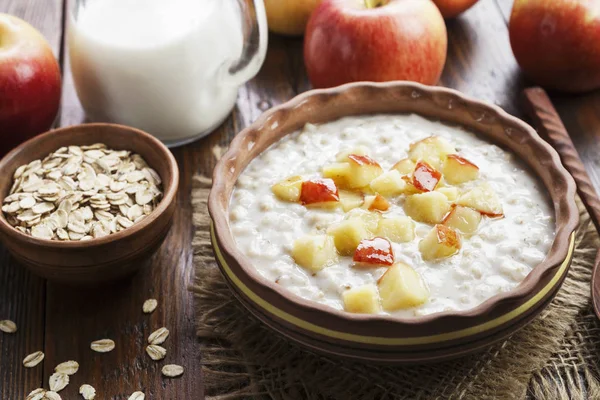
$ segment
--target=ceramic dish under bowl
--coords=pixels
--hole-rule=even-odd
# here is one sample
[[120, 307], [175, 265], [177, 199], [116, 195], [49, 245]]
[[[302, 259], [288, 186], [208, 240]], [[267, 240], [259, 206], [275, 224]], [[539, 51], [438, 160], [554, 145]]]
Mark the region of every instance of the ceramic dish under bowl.
[[130, 150], [141, 155], [151, 167], [157, 171], [162, 180], [163, 198], [152, 213], [131, 227], [116, 233], [100, 238], [84, 241], [59, 241], [34, 238], [17, 230], [8, 224], [3, 213], [0, 213], [0, 237], [14, 258], [38, 275], [54, 281], [69, 283], [93, 284], [113, 280], [130, 275], [143, 265], [142, 261], [152, 255], [163, 241], [171, 225], [175, 208], [179, 176], [177, 164], [171, 152], [158, 140], [145, 132], [125, 126], [99, 123], [78, 125], [50, 131], [34, 138], [22, 144], [8, 154], [0, 162], [0, 205], [11, 189], [14, 171], [20, 166], [44, 157], [63, 146], [102, 143], [115, 150]]
[[[578, 211], [574, 200], [576, 187], [574, 181], [561, 164], [558, 154], [528, 125], [497, 107], [468, 97], [454, 90], [405, 82], [382, 83], [357, 83], [326, 90], [314, 90], [298, 96], [292, 100], [267, 112], [237, 136], [215, 169], [213, 187], [209, 201], [209, 208], [212, 219], [212, 239], [219, 266], [236, 296], [254, 315], [279, 333], [315, 351], [348, 358], [394, 364], [434, 361], [457, 357], [487, 346], [507, 336], [526, 324], [549, 303], [560, 287], [570, 265], [574, 244], [574, 230], [578, 222]], [[410, 318], [381, 315], [352, 314], [300, 298], [261, 276], [249, 260], [237, 247], [229, 225], [229, 202], [238, 176], [252, 160], [276, 141], [309, 123], [323, 123], [351, 115], [365, 115], [378, 113], [417, 114], [430, 119], [464, 127], [489, 141], [511, 150], [540, 178], [548, 191], [554, 207], [556, 224], [555, 239], [544, 261], [535, 267], [520, 285], [510, 291], [494, 296], [475, 308], [464, 311], [448, 311]]]

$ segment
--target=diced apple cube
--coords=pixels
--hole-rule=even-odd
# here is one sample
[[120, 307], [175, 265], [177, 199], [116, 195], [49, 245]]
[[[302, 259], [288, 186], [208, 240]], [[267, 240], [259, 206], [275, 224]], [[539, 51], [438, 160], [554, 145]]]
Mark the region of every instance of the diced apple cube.
[[413, 173], [412, 180], [413, 185], [421, 192], [428, 192], [434, 190], [438, 184], [441, 178], [442, 174], [438, 171], [433, 168], [425, 162], [419, 161], [416, 165]]
[[353, 219], [355, 218], [360, 219], [367, 230], [374, 234], [377, 230], [378, 224], [382, 217], [379, 212], [374, 212], [368, 211], [362, 208], [357, 208], [350, 211], [347, 216], [347, 219]]
[[304, 205], [314, 207], [334, 207], [339, 205], [339, 196], [337, 187], [332, 179], [324, 179], [318, 178], [304, 181], [303, 180], [300, 195], [300, 202]]
[[368, 266], [380, 267], [381, 266], [391, 266], [394, 262], [394, 257], [391, 244], [387, 238], [376, 237], [371, 239], [363, 239], [356, 248], [353, 258], [354, 263], [365, 264]]
[[335, 182], [338, 187], [348, 187], [348, 178], [350, 175], [351, 170], [350, 165], [347, 161], [342, 163], [335, 163], [324, 166], [322, 170], [323, 177], [331, 179]]
[[399, 171], [395, 170], [392, 170], [385, 172], [370, 182], [370, 187], [373, 191], [385, 196], [395, 196], [403, 193], [406, 186], [406, 182], [402, 178], [402, 176]]
[[364, 196], [360, 193], [353, 192], [344, 190], [340, 190], [339, 193], [340, 203], [344, 212], [347, 212], [353, 209], [361, 206], [364, 202]]
[[363, 208], [367, 209], [371, 211], [386, 211], [390, 208], [390, 204], [384, 197], [379, 194], [370, 196], [366, 196], [364, 201]]
[[459, 196], [459, 192], [458, 188], [454, 187], [439, 187], [435, 190], [443, 194], [447, 197], [448, 201], [452, 202], [456, 200]]
[[503, 210], [502, 205], [497, 195], [493, 189], [489, 184], [485, 183], [474, 188], [460, 196], [457, 202], [457, 204], [472, 208], [487, 216], [494, 217], [499, 217], [503, 216]]
[[444, 176], [450, 184], [458, 184], [477, 179], [479, 175], [479, 168], [474, 164], [468, 160], [456, 154], [448, 155], [444, 164], [443, 171]]
[[422, 160], [439, 170], [448, 154], [456, 153], [455, 148], [443, 138], [436, 136], [432, 136], [414, 143], [410, 145], [408, 154], [410, 159], [416, 162]]
[[364, 221], [359, 218], [352, 218], [350, 219], [341, 221], [340, 223], [328, 229], [328, 234], [333, 236], [335, 246], [340, 254], [345, 255], [353, 255], [360, 242], [364, 239], [372, 237], [373, 235], [366, 227]]
[[419, 249], [424, 260], [434, 260], [448, 257], [457, 253], [461, 247], [461, 239], [459, 233], [455, 230], [446, 226], [438, 224], [419, 242]]
[[412, 177], [407, 175], [406, 176], [402, 176], [403, 181], [406, 183], [405, 187], [403, 191], [403, 194], [407, 195], [418, 194], [416, 193], [421, 193], [421, 191], [415, 187], [412, 181]]
[[415, 167], [415, 162], [408, 158], [406, 158], [397, 162], [392, 168], [392, 170], [396, 170], [402, 175], [406, 175], [412, 173]]
[[407, 215], [417, 221], [434, 224], [441, 222], [450, 209], [450, 204], [444, 194], [436, 191], [422, 193], [412, 195], [406, 198], [404, 204], [404, 209]]
[[414, 221], [410, 217], [400, 216], [402, 217], [386, 218], [380, 218], [376, 234], [397, 243], [413, 241], [415, 235], [414, 231], [415, 227]]
[[426, 302], [429, 297], [429, 290], [419, 274], [411, 267], [403, 263], [397, 263], [388, 269], [378, 282], [379, 292], [383, 308], [388, 311], [393, 311], [417, 306]]
[[473, 234], [477, 229], [482, 217], [480, 212], [471, 208], [457, 205], [454, 205], [448, 215], [444, 218], [443, 223], [445, 225], [455, 229], [465, 234]]
[[361, 145], [360, 145], [350, 149], [346, 149], [341, 151], [337, 154], [336, 155], [336, 161], [341, 162], [347, 162], [349, 161], [348, 156], [352, 154], [358, 155], [361, 156], [366, 156], [369, 152], [369, 148], [365, 146]]
[[271, 188], [272, 191], [277, 198], [283, 201], [292, 202], [298, 202], [300, 198], [300, 194], [302, 186], [302, 177], [298, 176], [293, 176], [273, 185]]
[[296, 263], [314, 273], [319, 271], [326, 267], [338, 261], [338, 257], [334, 243], [334, 239], [330, 236], [326, 235], [306, 235], [294, 241], [291, 254]]
[[381, 166], [375, 161], [370, 158], [371, 157], [351, 154], [348, 157], [350, 168], [350, 172], [347, 178], [347, 185], [352, 189], [361, 188], [367, 186], [376, 178], [383, 173]]
[[377, 288], [374, 284], [367, 284], [365, 285], [349, 289], [342, 293], [342, 297], [345, 311], [355, 313], [376, 314], [381, 311], [379, 296]]

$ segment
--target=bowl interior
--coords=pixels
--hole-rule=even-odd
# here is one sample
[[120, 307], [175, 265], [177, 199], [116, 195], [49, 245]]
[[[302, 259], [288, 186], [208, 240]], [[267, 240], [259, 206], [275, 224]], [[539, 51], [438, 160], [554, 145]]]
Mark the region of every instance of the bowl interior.
[[[272, 291], [312, 308], [323, 309], [320, 306], [284, 292], [280, 287], [262, 278], [247, 259], [237, 248], [229, 227], [229, 201], [239, 175], [251, 161], [272, 144], [286, 135], [299, 129], [307, 123], [322, 123], [353, 115], [385, 113], [414, 113], [430, 119], [464, 127], [486, 140], [501, 146], [516, 154], [541, 179], [549, 194], [554, 207], [556, 223], [556, 237], [545, 260], [535, 268], [517, 288], [509, 292], [495, 296], [474, 309], [456, 312], [444, 312], [438, 314], [467, 316], [479, 314], [501, 300], [515, 300], [531, 293], [541, 277], [555, 271], [567, 257], [570, 236], [578, 223], [578, 212], [574, 201], [575, 183], [562, 165], [558, 155], [529, 125], [505, 112], [498, 107], [467, 97], [454, 90], [402, 82], [380, 84], [362, 83], [345, 85], [338, 88], [312, 91], [299, 96], [289, 102], [266, 113], [236, 138], [215, 169], [213, 188], [209, 206], [219, 240], [227, 253], [233, 256], [250, 276]], [[414, 317], [415, 321], [436, 318], [436, 314], [422, 317]], [[370, 319], [379, 317], [352, 315], [354, 319]], [[334, 314], [338, 314], [337, 310], [327, 309]]]
[[[5, 156], [0, 162], [0, 205], [8, 194], [12, 184], [14, 171], [20, 166], [37, 159], [41, 159], [63, 146], [76, 145], [91, 145], [97, 143], [102, 143], [115, 150], [129, 150], [142, 156], [151, 168], [157, 171], [162, 180], [163, 198], [157, 207], [150, 216], [131, 228], [103, 238], [90, 240], [86, 242], [87, 247], [95, 243], [117, 239], [121, 236], [142, 228], [144, 221], [161, 212], [169, 202], [173, 201], [178, 183], [178, 172], [176, 162], [168, 149], [158, 140], [145, 132], [132, 128], [119, 125], [97, 123], [99, 124], [85, 124], [53, 130], [38, 136], [22, 144]], [[0, 224], [3, 230], [22, 236], [24, 240], [60, 246], [75, 245], [79, 242], [67, 242], [51, 241], [33, 238], [18, 231], [11, 227], [6, 220], [3, 213], [0, 213]]]

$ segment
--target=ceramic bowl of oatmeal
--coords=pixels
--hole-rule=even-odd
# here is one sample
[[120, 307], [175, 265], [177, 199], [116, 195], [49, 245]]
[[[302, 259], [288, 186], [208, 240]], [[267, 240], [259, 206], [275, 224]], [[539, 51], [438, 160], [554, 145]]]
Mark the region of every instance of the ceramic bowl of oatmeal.
[[552, 148], [540, 138], [530, 126], [497, 108], [448, 89], [401, 82], [381, 84], [358, 83], [327, 90], [313, 90], [265, 113], [259, 120], [238, 135], [215, 169], [213, 189], [209, 198], [213, 244], [219, 265], [233, 291], [249, 311], [278, 332], [314, 350], [350, 358], [388, 363], [409, 363], [448, 359], [479, 349], [505, 337], [527, 323], [549, 303], [562, 283], [571, 260], [578, 214], [574, 199], [575, 185]]

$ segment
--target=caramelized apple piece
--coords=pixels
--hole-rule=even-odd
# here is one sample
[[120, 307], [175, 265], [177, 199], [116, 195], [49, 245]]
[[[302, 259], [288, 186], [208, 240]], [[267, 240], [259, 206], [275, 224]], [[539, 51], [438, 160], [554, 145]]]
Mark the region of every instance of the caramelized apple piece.
[[298, 176], [293, 176], [273, 185], [271, 188], [272, 191], [276, 197], [283, 201], [292, 202], [298, 202], [300, 198], [300, 194], [302, 186], [302, 177]]
[[415, 187], [410, 176], [402, 176], [402, 178], [406, 185], [405, 186], [403, 192], [403, 194], [407, 195], [411, 195], [416, 194], [422, 192], [417, 188]]
[[377, 229], [376, 234], [397, 243], [413, 241], [415, 234], [414, 235], [415, 223], [411, 218], [404, 216], [389, 218], [384, 218], [380, 219]]
[[479, 169], [475, 164], [464, 158], [456, 154], [448, 155], [443, 168], [443, 173], [447, 181], [451, 184], [458, 184], [477, 179], [479, 175]]
[[366, 264], [377, 267], [382, 266], [388, 266], [394, 264], [394, 257], [391, 244], [386, 238], [376, 237], [372, 239], [363, 239], [356, 248], [353, 258], [354, 263]]
[[459, 233], [455, 230], [449, 227], [438, 224], [419, 242], [419, 249], [424, 260], [432, 260], [444, 258], [454, 255], [461, 249], [461, 239]]
[[472, 208], [489, 217], [499, 217], [503, 216], [503, 210], [501, 202], [491, 186], [487, 183], [483, 183], [460, 196], [457, 202], [457, 204]]
[[383, 173], [381, 166], [375, 161], [368, 156], [362, 155], [350, 154], [348, 157], [350, 168], [350, 172], [346, 179], [349, 187], [353, 189], [360, 188], [367, 186], [376, 178]]
[[378, 314], [381, 310], [381, 309], [377, 287], [373, 284], [367, 284], [365, 285], [349, 289], [343, 292], [342, 296], [345, 311], [355, 313]]
[[407, 184], [402, 178], [402, 176], [399, 171], [395, 170], [391, 170], [386, 172], [385, 172], [373, 180], [372, 180], [370, 184], [370, 188], [375, 192], [379, 193], [384, 196], [395, 196], [403, 193], [405, 189]]
[[359, 244], [363, 239], [372, 237], [374, 235], [366, 228], [364, 220], [358, 218], [353, 218], [342, 221], [338, 224], [329, 228], [327, 233], [333, 237], [335, 246], [341, 255], [352, 255]]
[[363, 207], [371, 211], [386, 211], [390, 208], [390, 203], [382, 196], [379, 194], [371, 196], [366, 196], [364, 202]]
[[392, 170], [396, 170], [402, 175], [406, 175], [411, 173], [415, 168], [415, 162], [408, 158], [406, 158], [397, 162], [392, 168]]
[[408, 154], [410, 159], [416, 162], [422, 160], [426, 162], [434, 168], [439, 169], [448, 154], [456, 153], [455, 148], [443, 138], [436, 136], [431, 136], [414, 143], [410, 145]]
[[427, 192], [431, 191], [435, 189], [439, 182], [441, 177], [441, 173], [433, 168], [425, 162], [419, 161], [416, 165], [413, 175], [412, 182], [415, 187], [422, 192]]
[[307, 235], [294, 241], [291, 255], [296, 263], [314, 273], [337, 262], [338, 258], [333, 238], [327, 235]]
[[378, 282], [379, 292], [383, 308], [388, 311], [393, 311], [417, 306], [426, 302], [429, 297], [429, 290], [417, 272], [405, 263], [397, 263], [388, 269]]
[[441, 222], [450, 209], [450, 205], [445, 195], [436, 191], [422, 193], [412, 195], [406, 198], [404, 204], [404, 209], [407, 215], [417, 221], [434, 224]]
[[443, 221], [443, 224], [459, 231], [465, 234], [473, 234], [477, 229], [482, 217], [479, 211], [466, 207], [458, 205], [453, 205], [451, 211], [446, 216]]
[[336, 203], [339, 202], [339, 196], [337, 187], [332, 179], [321, 179], [317, 178], [304, 181], [302, 183], [300, 195], [300, 202], [305, 205], [311, 205], [315, 206], [322, 205], [331, 205], [332, 202]]
[[353, 192], [344, 190], [340, 190], [339, 193], [340, 203], [345, 213], [355, 208], [363, 206], [364, 201], [364, 196], [360, 193]]

